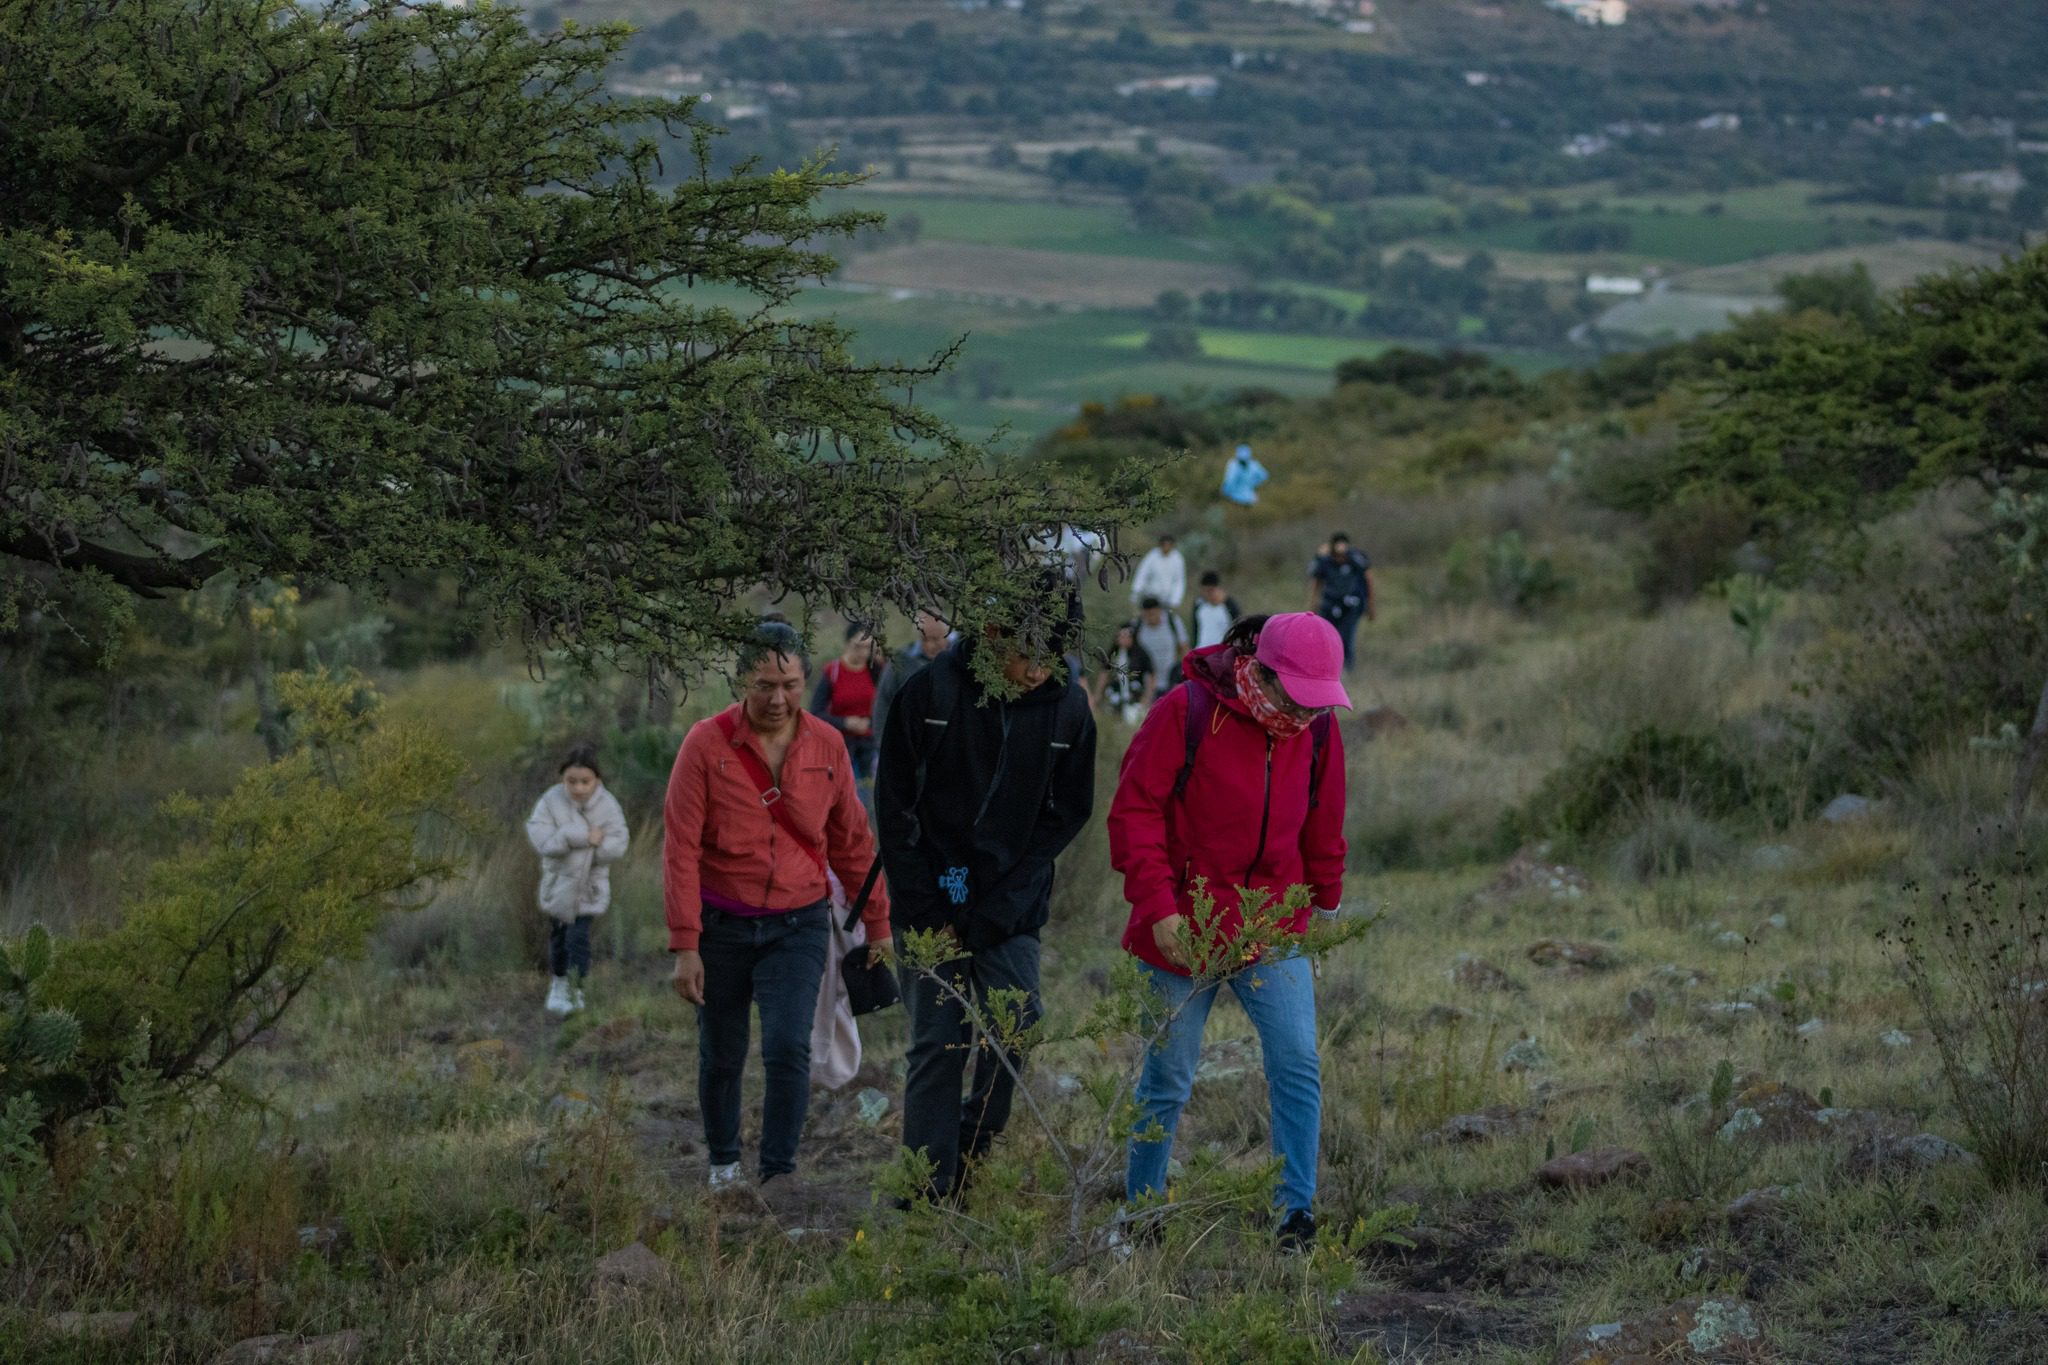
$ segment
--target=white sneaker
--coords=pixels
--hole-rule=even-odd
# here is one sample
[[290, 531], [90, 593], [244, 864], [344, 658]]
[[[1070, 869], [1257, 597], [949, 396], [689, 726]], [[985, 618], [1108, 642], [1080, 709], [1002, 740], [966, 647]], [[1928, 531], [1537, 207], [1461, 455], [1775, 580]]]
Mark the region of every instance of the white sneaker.
[[708, 1186], [714, 1192], [731, 1187], [739, 1183], [742, 1179], [740, 1162], [721, 1165], [712, 1165], [709, 1170]]
[[584, 990], [580, 984], [572, 989], [572, 997], [571, 1012], [581, 1011], [587, 1008]]
[[552, 980], [545, 1007], [550, 1014], [567, 1015], [576, 1007], [572, 999], [568, 977], [556, 976]]

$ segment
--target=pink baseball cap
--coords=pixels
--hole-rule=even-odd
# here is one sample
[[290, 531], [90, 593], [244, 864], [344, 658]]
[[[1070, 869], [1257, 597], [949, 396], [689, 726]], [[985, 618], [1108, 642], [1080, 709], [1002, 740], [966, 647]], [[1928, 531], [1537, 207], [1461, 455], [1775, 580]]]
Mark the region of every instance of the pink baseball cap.
[[1315, 709], [1353, 706], [1342, 682], [1343, 652], [1341, 640], [1333, 625], [1319, 615], [1307, 612], [1276, 614], [1269, 619], [1259, 635], [1256, 658], [1277, 675], [1289, 698], [1299, 706]]

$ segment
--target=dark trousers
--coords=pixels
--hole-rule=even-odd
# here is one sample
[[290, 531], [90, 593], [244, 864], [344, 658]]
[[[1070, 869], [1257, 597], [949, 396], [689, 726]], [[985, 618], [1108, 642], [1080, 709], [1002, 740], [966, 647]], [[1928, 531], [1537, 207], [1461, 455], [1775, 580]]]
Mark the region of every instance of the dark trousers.
[[1336, 629], [1342, 642], [1345, 669], [1347, 673], [1353, 670], [1355, 663], [1355, 635], [1364, 613], [1362, 607], [1347, 607], [1340, 604], [1324, 608], [1324, 615]]
[[[932, 1193], [944, 1196], [960, 1189], [966, 1163], [983, 1157], [1007, 1123], [1016, 1085], [994, 1047], [976, 1038], [965, 1008], [933, 982], [905, 971], [902, 991], [910, 1022], [903, 1128], [904, 1146], [923, 1154], [934, 1164]], [[940, 970], [986, 1015], [988, 995], [999, 990], [1022, 990], [1028, 995], [1017, 1024], [1027, 1028], [1040, 1017], [1040, 943], [1035, 935], [1020, 935], [946, 963]], [[963, 1102], [962, 1088], [970, 1049], [973, 1055], [972, 1088]], [[1012, 1051], [1010, 1060], [1021, 1069], [1021, 1059]]]
[[823, 903], [773, 916], [736, 916], [705, 907], [699, 949], [704, 965], [704, 1005], [699, 1008], [699, 1097], [711, 1165], [739, 1162], [742, 1077], [750, 1045], [751, 1008], [759, 1005], [765, 1087], [759, 1169], [761, 1179], [793, 1171], [809, 1098], [810, 1034], [828, 948], [828, 907]]
[[549, 963], [552, 976], [567, 977], [573, 970], [578, 977], [587, 976], [591, 965], [591, 927], [595, 916], [579, 916], [571, 921], [550, 920]]

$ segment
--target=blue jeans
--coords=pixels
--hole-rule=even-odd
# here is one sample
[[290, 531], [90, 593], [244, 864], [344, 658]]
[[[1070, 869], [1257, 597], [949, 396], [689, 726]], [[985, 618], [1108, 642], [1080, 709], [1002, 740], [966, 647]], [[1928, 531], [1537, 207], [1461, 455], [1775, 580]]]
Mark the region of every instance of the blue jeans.
[[[1268, 1088], [1272, 1150], [1283, 1162], [1275, 1203], [1283, 1213], [1312, 1209], [1318, 1171], [1321, 1095], [1311, 963], [1299, 956], [1258, 963], [1226, 979], [1258, 1033]], [[1198, 992], [1190, 979], [1141, 962], [1141, 970], [1160, 995], [1168, 1012], [1178, 1010], [1165, 1037], [1148, 1057], [1136, 1091], [1140, 1134], [1156, 1123], [1164, 1134], [1151, 1142], [1134, 1137], [1129, 1148], [1125, 1194], [1133, 1200], [1162, 1191], [1178, 1118], [1192, 1091], [1206, 1022], [1221, 982], [1213, 982]]]
[[792, 1172], [808, 1105], [811, 1028], [829, 946], [829, 908], [824, 902], [780, 914], [738, 917], [705, 906], [699, 948], [704, 965], [704, 1005], [699, 1008], [699, 1094], [710, 1164], [723, 1165], [740, 1161], [741, 1085], [749, 1048], [752, 1006], [760, 1007], [765, 1088], [759, 1162], [761, 1178]]

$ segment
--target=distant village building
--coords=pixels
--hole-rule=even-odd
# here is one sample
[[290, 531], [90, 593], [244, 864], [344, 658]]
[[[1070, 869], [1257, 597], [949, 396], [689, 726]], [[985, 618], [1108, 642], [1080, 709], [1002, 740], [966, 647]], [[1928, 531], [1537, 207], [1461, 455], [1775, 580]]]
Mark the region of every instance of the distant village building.
[[1593, 294], [1625, 296], [1637, 296], [1646, 293], [1647, 285], [1643, 279], [1632, 276], [1589, 274], [1584, 285], [1587, 292]]
[[1694, 126], [1699, 130], [1717, 132], [1733, 132], [1741, 130], [1742, 122], [1740, 115], [1727, 112], [1716, 112], [1696, 120]]
[[1543, 0], [1547, 8], [1565, 14], [1583, 26], [1618, 26], [1625, 23], [1628, 15], [1628, 0]]
[[1940, 183], [1945, 190], [1981, 193], [1994, 196], [2011, 196], [2024, 188], [2027, 182], [2020, 172], [2014, 169], [2006, 168], [1959, 173], [1941, 176]]
[[1220, 84], [1217, 77], [1208, 75], [1184, 75], [1134, 80], [1118, 84], [1115, 88], [1117, 95], [1128, 98], [1139, 95], [1170, 93], [1179, 93], [1196, 98], [1212, 97], [1217, 94]]
[[1591, 157], [1608, 151], [1612, 145], [1611, 140], [1604, 135], [1588, 134], [1574, 135], [1561, 149], [1562, 154], [1570, 157], [1581, 158]]

